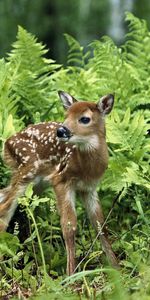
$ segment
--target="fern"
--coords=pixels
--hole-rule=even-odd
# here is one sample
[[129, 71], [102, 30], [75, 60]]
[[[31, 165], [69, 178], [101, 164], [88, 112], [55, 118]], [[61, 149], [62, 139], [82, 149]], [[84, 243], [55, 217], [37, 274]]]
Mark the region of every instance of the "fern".
[[68, 52], [67, 63], [69, 66], [72, 65], [77, 67], [77, 66], [81, 68], [84, 67], [84, 63], [83, 50], [83, 46], [82, 48], [78, 41], [77, 42], [74, 38], [67, 34], [64, 34], [65, 37], [67, 41], [69, 48]]
[[7, 63], [2, 59], [0, 61], [0, 111], [4, 113], [7, 111], [8, 113], [10, 112], [14, 114], [15, 116], [16, 110], [16, 105], [19, 99], [16, 98], [12, 93], [12, 87], [14, 82], [17, 78], [16, 71], [16, 69], [12, 70], [11, 69], [9, 64]]
[[19, 26], [18, 28], [17, 41], [12, 45], [13, 47], [12, 51], [8, 55], [8, 60], [12, 63], [16, 64], [16, 62], [19, 62], [19, 66], [20, 70], [27, 70], [31, 72], [35, 77], [38, 76], [42, 75], [47, 72], [52, 71], [56, 69], [56, 65], [55, 65], [53, 60], [51, 59], [46, 59], [44, 56], [48, 51], [42, 43], [39, 43], [35, 37], [26, 31], [26, 30]]
[[127, 40], [124, 47], [126, 48], [126, 56], [127, 60], [135, 65], [139, 69], [140, 73], [143, 78], [147, 77], [147, 58], [148, 58], [147, 54], [146, 44], [150, 42], [146, 23], [144, 20], [140, 20], [134, 16], [130, 13], [126, 13], [126, 19], [129, 23], [129, 28], [130, 32], [126, 35], [127, 39]]
[[17, 38], [17, 41], [13, 44], [13, 48], [11, 52], [8, 57], [9, 62], [11, 70], [15, 69], [17, 78], [13, 81], [12, 92], [16, 98], [20, 97], [19, 106], [19, 114], [22, 115], [26, 114], [33, 122], [31, 111], [32, 109], [32, 113], [38, 111], [40, 112], [46, 110], [49, 106], [51, 95], [53, 88], [53, 83], [50, 75], [61, 66], [56, 64], [55, 64], [53, 60], [44, 58], [44, 56], [47, 52], [46, 48], [41, 43], [37, 42], [37, 39], [30, 34], [26, 32], [23, 28], [19, 27]]
[[125, 51], [124, 53], [124, 57], [130, 67], [132, 73], [132, 77], [136, 78], [137, 82], [137, 85], [135, 86], [134, 93], [132, 96], [131, 101], [133, 108], [137, 106], [148, 104], [150, 103], [149, 99], [150, 87], [149, 83], [150, 81], [150, 56], [149, 52], [150, 46], [150, 38], [146, 23], [144, 20], [140, 20], [134, 16], [130, 13], [126, 13], [126, 19], [129, 23], [129, 28], [130, 32], [126, 35], [127, 40], [124, 46]]
[[[145, 165], [145, 160], [147, 157], [147, 153], [149, 146], [149, 141], [145, 138], [148, 130], [150, 126], [147, 125], [141, 112], [138, 112], [133, 116], [129, 108], [124, 115], [123, 119], [121, 119], [117, 112], [112, 113], [111, 118], [107, 122], [107, 136], [110, 146], [113, 150], [113, 156], [110, 160], [109, 171], [106, 175], [105, 179], [107, 183], [112, 181], [111, 186], [114, 190], [118, 191], [124, 187], [128, 186], [133, 183], [139, 185], [143, 185], [148, 188], [149, 186], [149, 177], [148, 179], [149, 172], [149, 168], [147, 162]], [[118, 174], [116, 179], [116, 177], [112, 180], [112, 173]], [[145, 171], [144, 178], [143, 175], [143, 171], [141, 167], [143, 164]], [[135, 174], [135, 177], [132, 175]]]

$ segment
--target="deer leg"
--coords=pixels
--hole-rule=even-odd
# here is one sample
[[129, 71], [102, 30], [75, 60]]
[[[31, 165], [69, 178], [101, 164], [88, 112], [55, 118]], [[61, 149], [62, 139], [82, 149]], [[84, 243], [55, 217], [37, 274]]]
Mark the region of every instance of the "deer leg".
[[4, 231], [6, 230], [13, 215], [17, 206], [17, 198], [23, 194], [28, 183], [33, 180], [34, 176], [34, 172], [32, 175], [29, 171], [30, 170], [29, 166], [22, 166], [22, 168], [19, 168], [15, 174], [13, 175], [10, 186], [0, 191], [0, 232]]
[[85, 205], [87, 211], [91, 222], [95, 228], [97, 232], [98, 234], [99, 232], [99, 236], [102, 246], [102, 248], [106, 255], [109, 262], [113, 267], [118, 268], [118, 264], [117, 259], [113, 251], [110, 243], [108, 239], [106, 229], [104, 225], [104, 217], [103, 213], [102, 208], [98, 200], [98, 196], [96, 191], [92, 191], [94, 192], [84, 192], [82, 193], [82, 197], [84, 201]]
[[7, 190], [0, 192], [1, 201], [0, 204], [0, 232], [4, 231], [6, 230], [11, 219], [16, 209], [17, 205], [17, 199], [22, 193], [25, 189], [25, 185], [21, 184], [17, 184], [19, 185], [13, 185], [9, 187], [9, 190]]
[[76, 218], [75, 207], [75, 195], [74, 191], [69, 188], [68, 188], [62, 184], [60, 184], [54, 187], [57, 199], [58, 212], [59, 210], [61, 221], [61, 225], [67, 253], [67, 275], [70, 275], [74, 273], [75, 267], [75, 236], [77, 224]]

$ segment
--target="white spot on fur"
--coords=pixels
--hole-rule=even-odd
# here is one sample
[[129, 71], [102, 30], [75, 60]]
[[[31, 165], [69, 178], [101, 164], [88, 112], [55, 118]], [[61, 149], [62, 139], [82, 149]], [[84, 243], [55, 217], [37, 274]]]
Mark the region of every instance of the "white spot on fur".
[[16, 148], [15, 150], [15, 154], [18, 155], [19, 150]]
[[31, 152], [34, 153], [37, 151], [35, 149], [31, 149]]
[[35, 175], [31, 172], [28, 172], [27, 177], [27, 178], [30, 177], [28, 178], [33, 178], [34, 176]]
[[70, 150], [68, 147], [64, 150], [68, 153], [71, 152], [71, 148]]
[[39, 166], [39, 162], [37, 161], [34, 162], [34, 167], [37, 169]]
[[30, 158], [30, 156], [25, 156], [27, 157], [23, 157], [23, 162], [27, 162]]

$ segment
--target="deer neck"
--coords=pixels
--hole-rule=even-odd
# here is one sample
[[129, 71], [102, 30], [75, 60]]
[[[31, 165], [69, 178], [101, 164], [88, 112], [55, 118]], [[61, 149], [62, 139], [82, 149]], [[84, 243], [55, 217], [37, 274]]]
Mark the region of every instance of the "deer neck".
[[82, 145], [77, 148], [77, 154], [78, 164], [80, 167], [80, 173], [83, 178], [88, 180], [97, 179], [101, 177], [107, 167], [108, 161], [108, 155], [107, 146], [105, 140], [105, 139], [100, 138], [102, 139], [94, 140], [93, 138], [94, 143], [85, 145], [85, 147]]

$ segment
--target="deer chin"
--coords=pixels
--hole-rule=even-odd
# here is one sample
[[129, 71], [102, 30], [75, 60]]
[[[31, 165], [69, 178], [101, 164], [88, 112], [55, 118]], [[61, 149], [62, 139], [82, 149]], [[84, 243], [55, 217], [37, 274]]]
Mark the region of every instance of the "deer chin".
[[69, 138], [68, 142], [76, 145], [79, 149], [85, 151], [83, 150], [87, 150], [89, 151], [95, 149], [97, 149], [99, 146], [99, 140], [97, 136], [98, 135], [85, 136], [81, 136], [73, 135]]
[[67, 136], [59, 137], [59, 141], [66, 142], [70, 142], [70, 138], [71, 139], [73, 135], [71, 135]]
[[69, 142], [69, 139], [71, 138], [67, 137], [63, 137], [59, 138], [59, 141], [65, 142]]

